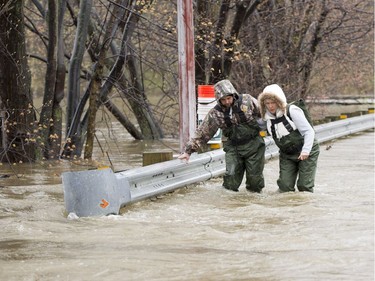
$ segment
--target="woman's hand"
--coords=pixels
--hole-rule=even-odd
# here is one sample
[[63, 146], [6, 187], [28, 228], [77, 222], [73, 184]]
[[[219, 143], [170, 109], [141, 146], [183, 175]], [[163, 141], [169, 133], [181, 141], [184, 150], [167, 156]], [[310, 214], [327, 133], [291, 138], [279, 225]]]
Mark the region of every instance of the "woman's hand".
[[298, 159], [302, 161], [307, 159], [309, 157], [309, 153], [303, 152], [301, 152], [298, 158]]

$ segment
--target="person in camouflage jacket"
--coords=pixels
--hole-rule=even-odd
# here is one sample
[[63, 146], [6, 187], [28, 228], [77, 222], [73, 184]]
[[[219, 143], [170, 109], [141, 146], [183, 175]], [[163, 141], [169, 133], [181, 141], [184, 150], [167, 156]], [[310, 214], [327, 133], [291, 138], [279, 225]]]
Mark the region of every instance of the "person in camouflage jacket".
[[186, 143], [185, 148], [185, 152], [177, 158], [188, 161], [192, 152], [197, 152], [200, 147], [208, 142], [215, 134], [219, 128], [222, 129], [223, 136], [228, 140], [224, 142], [224, 147], [226, 163], [226, 172], [223, 178], [223, 187], [233, 191], [238, 191], [246, 171], [246, 188], [248, 191], [260, 193], [264, 186], [264, 181], [263, 172], [265, 161], [265, 144], [263, 139], [259, 133], [260, 129], [259, 124], [261, 124], [260, 111], [257, 100], [249, 94], [240, 95], [229, 80], [222, 80], [214, 85], [215, 95], [217, 102], [216, 106], [210, 110], [199, 127], [197, 129], [193, 138]]

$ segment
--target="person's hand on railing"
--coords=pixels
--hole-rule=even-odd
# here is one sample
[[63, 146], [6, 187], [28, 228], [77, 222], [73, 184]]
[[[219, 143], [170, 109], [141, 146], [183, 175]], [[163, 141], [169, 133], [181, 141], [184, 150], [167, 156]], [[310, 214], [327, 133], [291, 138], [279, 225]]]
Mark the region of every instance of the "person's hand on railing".
[[179, 156], [178, 155], [178, 159], [185, 160], [186, 163], [188, 163], [190, 158], [190, 155], [189, 154], [185, 152], [186, 153], [184, 153]]

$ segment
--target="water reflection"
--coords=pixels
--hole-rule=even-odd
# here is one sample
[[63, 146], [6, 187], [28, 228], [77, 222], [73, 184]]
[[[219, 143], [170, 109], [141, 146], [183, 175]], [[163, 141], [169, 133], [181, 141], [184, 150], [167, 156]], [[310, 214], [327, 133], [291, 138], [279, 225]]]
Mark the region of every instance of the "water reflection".
[[107, 143], [95, 149], [94, 154], [93, 161], [80, 159], [72, 160], [58, 160], [44, 161], [40, 163], [19, 163], [10, 165], [5, 163], [1, 164], [0, 181], [0, 186], [16, 186], [40, 184], [57, 184], [61, 183], [61, 173], [68, 171], [76, 171], [92, 169], [105, 166], [112, 167], [116, 172], [130, 169], [142, 166], [143, 152], [152, 151], [171, 151], [177, 155], [178, 153], [179, 141], [175, 139], [141, 141], [137, 141], [129, 139], [125, 139], [118, 143]]

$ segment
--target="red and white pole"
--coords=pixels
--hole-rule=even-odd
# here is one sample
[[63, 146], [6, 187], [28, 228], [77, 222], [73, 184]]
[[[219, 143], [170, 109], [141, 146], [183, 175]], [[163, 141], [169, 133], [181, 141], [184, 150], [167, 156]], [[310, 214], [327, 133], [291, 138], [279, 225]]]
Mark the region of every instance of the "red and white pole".
[[193, 136], [196, 128], [196, 104], [195, 81], [194, 37], [193, 10], [192, 0], [177, 0], [178, 20], [177, 26], [178, 28], [178, 44], [179, 66], [179, 92], [180, 118], [179, 125], [180, 151], [183, 152], [185, 143]]

